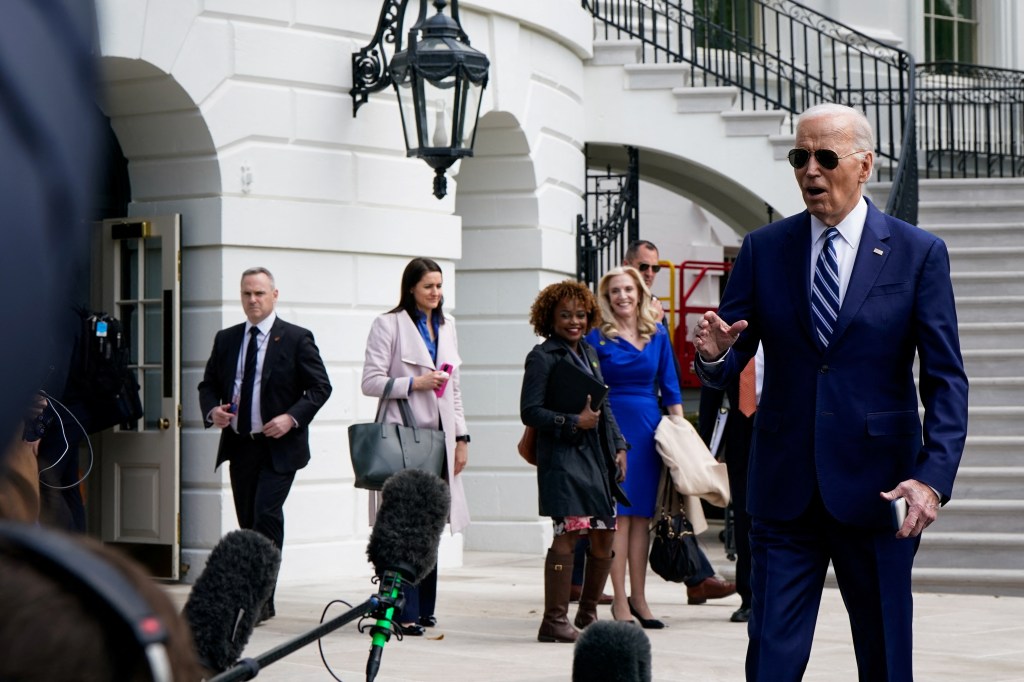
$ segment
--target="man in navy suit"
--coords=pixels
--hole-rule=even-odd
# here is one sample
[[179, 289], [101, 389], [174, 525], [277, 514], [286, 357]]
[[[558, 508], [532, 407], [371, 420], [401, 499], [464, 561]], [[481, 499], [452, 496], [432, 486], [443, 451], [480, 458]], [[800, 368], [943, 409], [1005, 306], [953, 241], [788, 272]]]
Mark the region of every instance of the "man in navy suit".
[[[329, 397], [332, 388], [311, 331], [278, 319], [274, 309], [278, 294], [272, 274], [266, 268], [251, 268], [242, 273], [241, 300], [248, 321], [218, 332], [199, 390], [201, 410], [207, 427], [214, 426], [222, 430], [215, 467], [229, 460], [231, 484], [239, 527], [258, 531], [283, 549], [284, 527], [283, 507], [297, 470], [305, 467], [310, 458], [308, 431], [310, 422]], [[273, 594], [262, 615], [261, 621], [274, 616]]]
[[[875, 145], [870, 124], [860, 111], [829, 103], [808, 109], [798, 120], [795, 149], [788, 155], [807, 210], [746, 235], [717, 313], [707, 312], [695, 328], [696, 368], [704, 384], [724, 389], [763, 342], [765, 373], [750, 452], [747, 507], [751, 515], [752, 611], [748, 627], [747, 680], [799, 681], [808, 661], [823, 583], [830, 560], [849, 613], [860, 681], [912, 680], [912, 616], [911, 569], [922, 531], [936, 519], [938, 507], [949, 500], [966, 437], [968, 384], [961, 357], [947, 249], [940, 239], [914, 226], [883, 214], [861, 196], [863, 185], [872, 175]], [[900, 498], [908, 503], [908, 515], [897, 532], [891, 522], [890, 501]], [[915, 356], [919, 365], [919, 392], [924, 411], [922, 426], [914, 377]]]

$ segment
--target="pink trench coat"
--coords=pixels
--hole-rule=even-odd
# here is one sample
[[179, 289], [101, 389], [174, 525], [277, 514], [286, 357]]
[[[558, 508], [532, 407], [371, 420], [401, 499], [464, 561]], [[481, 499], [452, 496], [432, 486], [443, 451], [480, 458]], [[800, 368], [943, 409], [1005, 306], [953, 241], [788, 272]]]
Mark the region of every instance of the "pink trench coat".
[[[445, 323], [439, 326], [437, 345], [437, 364], [449, 363], [453, 368], [451, 378], [442, 397], [438, 398], [433, 391], [410, 391], [410, 378], [426, 374], [436, 369], [418, 329], [408, 314], [404, 312], [388, 313], [375, 318], [368, 336], [361, 387], [364, 396], [381, 397], [389, 378], [396, 378], [391, 394], [391, 398], [407, 398], [414, 418], [419, 426], [436, 428], [440, 417], [440, 427], [445, 435], [447, 458], [447, 477], [451, 493], [450, 528], [453, 534], [461, 531], [471, 522], [461, 477], [454, 474], [455, 437], [467, 433], [459, 383], [461, 359], [459, 355], [454, 319], [445, 314]], [[397, 404], [390, 400], [385, 417], [388, 422], [402, 422]]]

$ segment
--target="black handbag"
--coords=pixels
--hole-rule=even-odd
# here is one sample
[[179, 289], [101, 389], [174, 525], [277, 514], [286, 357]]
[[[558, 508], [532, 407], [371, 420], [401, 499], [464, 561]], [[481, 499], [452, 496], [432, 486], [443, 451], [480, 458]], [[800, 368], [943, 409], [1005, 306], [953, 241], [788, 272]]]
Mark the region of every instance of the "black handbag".
[[[666, 581], [680, 583], [700, 572], [700, 549], [691, 523], [681, 509], [676, 514], [669, 514], [666, 510], [671, 507], [664, 501], [660, 511], [660, 517], [653, 527], [653, 538], [649, 559], [650, 568]], [[675, 491], [671, 489], [667, 495], [662, 495], [662, 500], [670, 500]], [[671, 488], [670, 477], [666, 477], [669, 487]]]
[[393, 378], [388, 381], [378, 406], [375, 422], [350, 425], [348, 429], [349, 448], [356, 488], [379, 490], [390, 476], [404, 469], [419, 469], [441, 477], [445, 461], [446, 449], [444, 433], [440, 430], [417, 427], [406, 399], [395, 399], [398, 404], [403, 424], [383, 422], [386, 405], [394, 383]]

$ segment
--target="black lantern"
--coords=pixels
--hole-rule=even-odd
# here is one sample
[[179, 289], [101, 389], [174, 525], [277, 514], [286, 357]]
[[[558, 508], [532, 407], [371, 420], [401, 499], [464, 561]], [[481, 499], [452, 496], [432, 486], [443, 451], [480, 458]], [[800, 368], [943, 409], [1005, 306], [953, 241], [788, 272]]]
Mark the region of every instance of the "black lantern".
[[[353, 54], [354, 85], [351, 92], [354, 103], [354, 114], [370, 94], [392, 83], [397, 91], [408, 156], [423, 158], [435, 170], [434, 195], [439, 199], [446, 195], [445, 170], [461, 158], [472, 155], [482, 96], [488, 77], [489, 61], [486, 55], [471, 47], [459, 20], [457, 0], [451, 0], [451, 18], [443, 13], [448, 0], [431, 0], [437, 13], [427, 18], [427, 0], [421, 0], [417, 22], [408, 32], [408, 48], [403, 51], [401, 43], [401, 24], [408, 0], [385, 0], [377, 32], [370, 45]], [[395, 42], [396, 50], [389, 67], [374, 47], [383, 42]]]

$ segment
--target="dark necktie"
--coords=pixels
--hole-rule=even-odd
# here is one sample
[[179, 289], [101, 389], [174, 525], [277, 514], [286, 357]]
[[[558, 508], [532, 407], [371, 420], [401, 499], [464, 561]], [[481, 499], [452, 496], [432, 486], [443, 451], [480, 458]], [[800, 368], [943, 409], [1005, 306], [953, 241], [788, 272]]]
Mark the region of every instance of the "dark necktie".
[[247, 346], [238, 409], [237, 427], [240, 434], [247, 434], [251, 433], [252, 415], [252, 402], [258, 350], [257, 337], [259, 329], [255, 326], [250, 329], [250, 339]]
[[840, 306], [839, 293], [839, 268], [833, 239], [839, 234], [835, 227], [829, 227], [825, 233], [825, 242], [816, 262], [811, 293], [811, 307], [813, 323], [822, 346], [827, 348], [831, 339]]

